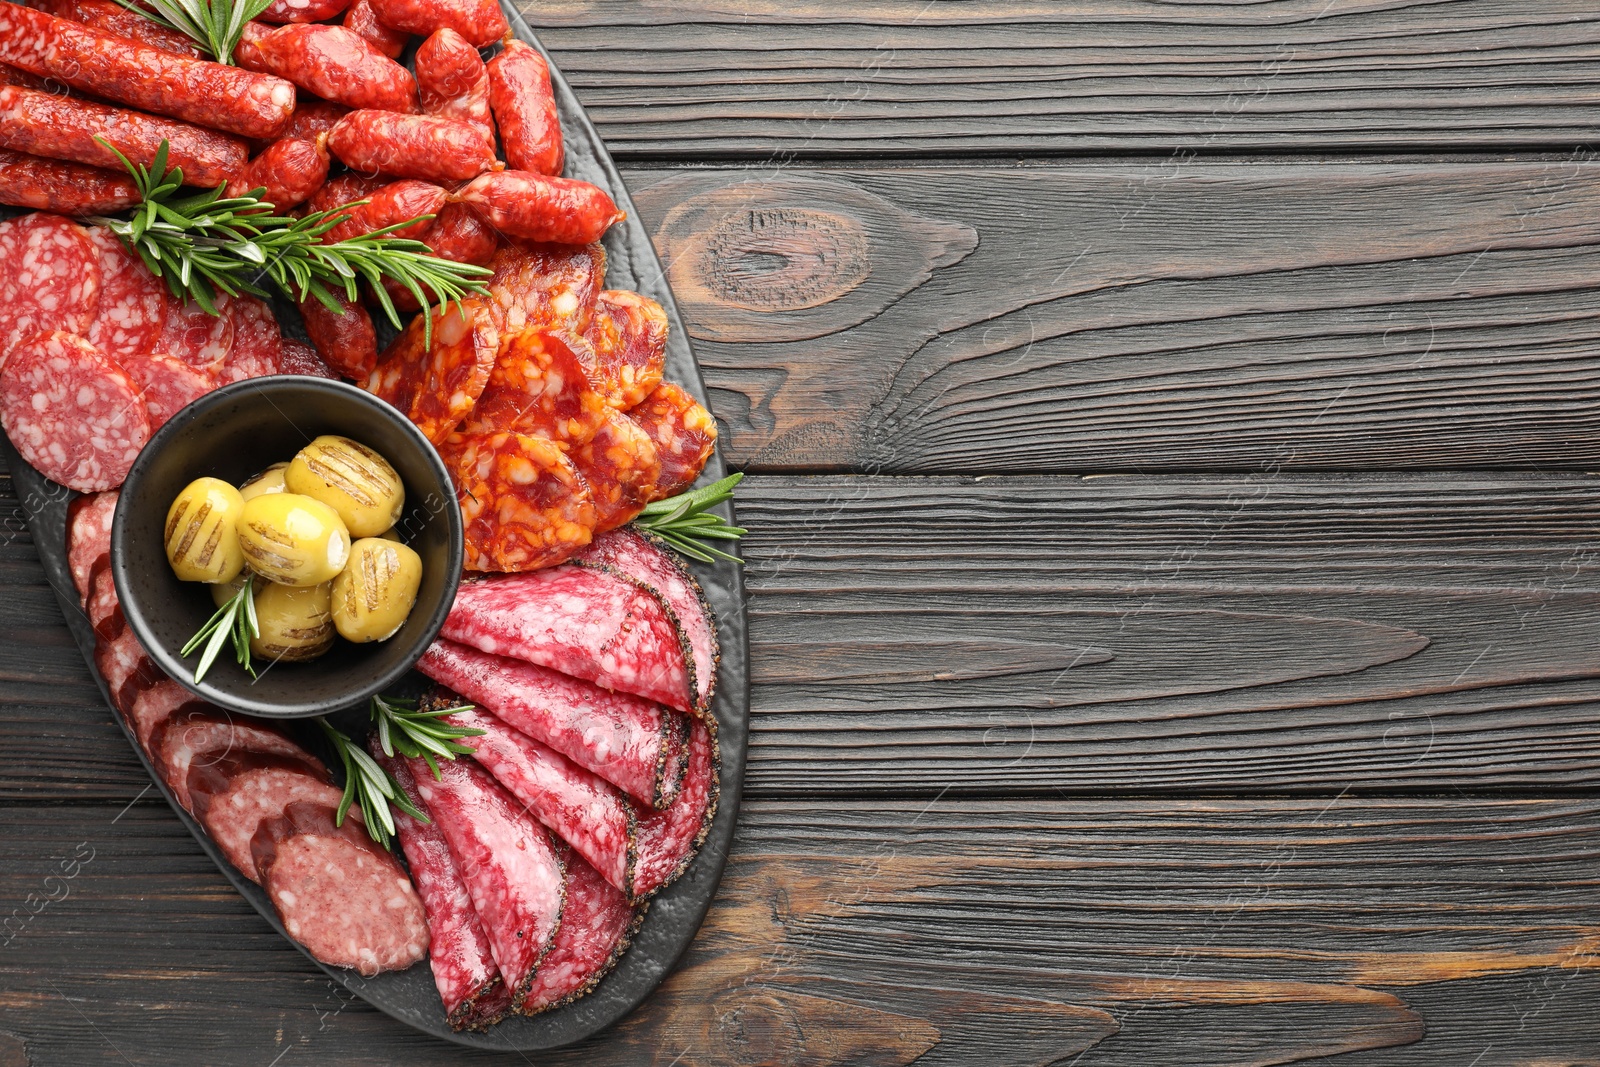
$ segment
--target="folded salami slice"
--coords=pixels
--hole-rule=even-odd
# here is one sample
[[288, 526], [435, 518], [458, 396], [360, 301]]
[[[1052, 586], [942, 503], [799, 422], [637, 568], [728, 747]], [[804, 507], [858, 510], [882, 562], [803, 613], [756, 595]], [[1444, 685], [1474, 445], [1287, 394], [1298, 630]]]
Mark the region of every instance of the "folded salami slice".
[[251, 842], [251, 861], [287, 932], [323, 963], [353, 968], [367, 977], [386, 971], [406, 969], [423, 958], [430, 941], [423, 905], [413, 885], [395, 858], [369, 838], [358, 809], [352, 809], [342, 826], [334, 826], [335, 805], [291, 799], [275, 817], [263, 821]]
[[115, 490], [76, 497], [69, 506], [67, 524], [67, 544], [69, 568], [81, 602], [86, 599], [90, 590], [89, 580], [96, 562], [109, 556], [113, 519], [119, 493]]
[[664, 547], [659, 540], [629, 528], [622, 528], [600, 535], [571, 561], [580, 566], [605, 567], [648, 587], [661, 599], [688, 641], [694, 663], [695, 711], [703, 714], [709, 710], [720, 656], [715, 617], [697, 581], [676, 555]]
[[640, 898], [659, 891], [684, 872], [710, 830], [719, 793], [719, 759], [714, 718], [693, 720], [689, 748], [690, 758], [682, 792], [677, 802], [666, 810], [644, 815], [639, 822], [636, 859], [636, 884]]
[[222, 759], [189, 766], [187, 785], [191, 809], [230, 862], [248, 877], [258, 881], [260, 876], [252, 857], [251, 842], [263, 820], [280, 816], [290, 802], [301, 801], [337, 806], [343, 791], [332, 785], [320, 763], [311, 763], [299, 758], [244, 752]]
[[140, 693], [165, 677], [147, 656], [131, 629], [125, 629], [112, 640], [98, 642], [95, 655], [96, 668], [106, 682], [115, 708], [125, 714], [129, 712]]
[[[437, 822], [421, 823], [395, 808], [396, 831], [426, 913], [430, 936], [430, 965], [452, 1029], [479, 1029], [501, 1018], [510, 1009], [510, 993], [495, 962], [488, 938]], [[428, 812], [408, 766], [401, 758], [385, 757], [374, 742], [372, 755], [392, 774], [410, 801], [421, 811]]]
[[548, 569], [463, 583], [442, 631], [443, 637], [498, 655], [510, 656], [566, 673], [608, 689], [653, 700], [682, 711], [693, 710], [696, 685], [688, 642], [668, 615], [664, 603], [651, 592], [609, 570], [565, 565]]
[[126, 717], [141, 746], [147, 753], [151, 752], [155, 733], [170, 717], [192, 710], [202, 710], [210, 706], [174, 680], [162, 679], [138, 694]]
[[636, 909], [580, 855], [570, 854], [567, 861], [566, 901], [562, 921], [549, 952], [541, 963], [521, 1007], [521, 1013], [531, 1015], [563, 1005], [592, 991], [622, 956], [643, 916], [644, 907]]
[[279, 730], [262, 723], [231, 716], [220, 708], [189, 712], [169, 717], [151, 733], [149, 754], [185, 809], [193, 808], [188, 785], [191, 767], [213, 764], [249, 753], [281, 756], [299, 760], [308, 765], [317, 765], [314, 757]]
[[632, 852], [636, 818], [632, 806], [614, 786], [491, 715], [473, 709], [450, 717], [456, 725], [476, 728], [485, 732], [462, 742], [475, 748], [475, 757], [514, 797], [523, 802], [534, 816], [598, 870], [607, 882], [623, 893], [631, 893]]
[[519, 1010], [562, 921], [565, 873], [562, 862], [545, 828], [536, 821], [481, 768], [463, 759], [440, 763], [441, 779], [435, 780], [422, 760], [408, 761], [428, 812], [443, 834], [485, 930], [497, 965], [512, 995], [513, 1008]]
[[90, 594], [86, 601], [84, 610], [100, 641], [112, 641], [122, 632], [126, 624], [115, 590], [114, 577], [107, 558], [102, 558], [96, 565], [90, 583]]
[[491, 654], [447, 640], [436, 641], [416, 665], [421, 672], [487, 710], [518, 731], [546, 745], [651, 807], [666, 807], [676, 796], [675, 784], [666, 778], [667, 756], [675, 715], [658, 705], [624, 694], [617, 694], [536, 664]]

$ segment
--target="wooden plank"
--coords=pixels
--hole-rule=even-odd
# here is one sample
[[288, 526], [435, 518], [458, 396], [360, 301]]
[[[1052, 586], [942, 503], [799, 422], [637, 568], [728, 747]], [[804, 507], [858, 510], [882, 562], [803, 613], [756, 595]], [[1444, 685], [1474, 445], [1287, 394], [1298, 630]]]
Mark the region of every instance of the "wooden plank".
[[1169, 161], [1113, 165], [811, 169], [631, 170], [627, 177], [666, 262], [713, 396], [731, 462], [748, 470], [995, 474], [1198, 470], [1600, 469], [1600, 263], [1592, 221], [1600, 207], [1600, 176], [1586, 156], [1520, 163], [1287, 165]]
[[[1044, 1064], [1081, 1055], [1080, 1064], [1287, 1063], [1345, 1054], [1335, 1063], [1391, 1064], [1575, 1062], [1600, 1041], [1600, 1019], [1584, 1007], [1600, 994], [1600, 918], [1591, 856], [1600, 844], [1600, 806], [1592, 800], [1374, 800], [1058, 802], [751, 803], [719, 899], [683, 968], [627, 1022], [572, 1052], [539, 1059], [554, 1064], [909, 1064]], [[159, 1061], [175, 1046], [208, 1063], [468, 1064], [504, 1061], [446, 1048], [344, 998], [241, 902], [164, 809], [142, 803], [120, 815], [114, 806], [0, 807], [0, 896], [11, 919], [0, 974], [4, 1026], [30, 1067]]]
[[1108, 0], [1068, 5], [1022, 0], [975, 5], [936, 0], [871, 0], [845, 8], [822, 2], [695, 0], [569, 0], [523, 5], [615, 154], [688, 158], [748, 157], [781, 161], [847, 155], [982, 153], [1016, 155], [1094, 151], [1164, 152], [1235, 148], [1299, 151], [1392, 146], [1406, 149], [1581, 144], [1591, 139], [1600, 70], [1600, 19], [1585, 0], [1488, 0], [1442, 5], [1411, 0], [1282, 0], [1253, 4]]
[[[1600, 478], [1577, 475], [1258, 476], [937, 479], [761, 476], [740, 488], [750, 602], [753, 734], [747, 790], [752, 796], [959, 791], [1070, 793], [1580, 788], [1600, 782], [1600, 658], [1592, 632], [1600, 600], [1593, 533], [1600, 521]], [[69, 643], [38, 571], [28, 580], [20, 541], [1, 590], [15, 639], [0, 645], [0, 677], [11, 679], [0, 716], [0, 795], [20, 799], [96, 798], [123, 804], [147, 784]]]

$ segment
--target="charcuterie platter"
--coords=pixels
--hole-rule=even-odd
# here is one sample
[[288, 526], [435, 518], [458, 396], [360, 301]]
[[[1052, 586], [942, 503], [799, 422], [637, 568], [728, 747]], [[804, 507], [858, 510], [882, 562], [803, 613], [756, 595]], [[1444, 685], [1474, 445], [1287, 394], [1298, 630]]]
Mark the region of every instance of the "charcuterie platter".
[[[216, 106], [242, 123], [277, 105], [276, 75], [293, 74], [300, 112], [315, 112], [317, 81], [289, 59], [243, 59], [251, 46], [270, 54], [280, 29], [341, 26], [364, 36], [362, 64], [390, 45], [423, 87], [423, 109], [342, 100], [329, 129], [294, 145], [256, 136], [247, 179], [257, 191], [322, 168], [302, 200], [350, 178], [328, 219], [398, 266], [331, 300], [217, 291], [220, 313], [161, 295], [109, 235], [121, 201], [155, 198], [171, 152], [191, 152], [193, 167], [225, 166], [234, 135], [154, 124], [164, 149], [148, 184], [40, 136], [27, 154], [0, 149], [0, 183], [25, 191], [9, 201], [78, 216], [76, 223], [0, 208], [29, 283], [53, 296], [0, 311], [8, 349], [0, 379], [8, 465], [68, 624], [135, 750], [185, 826], [260, 915], [346, 988], [396, 1019], [441, 1038], [483, 1049], [538, 1051], [576, 1042], [622, 1019], [660, 983], [691, 943], [715, 894], [736, 821], [747, 739], [748, 692], [743, 592], [734, 539], [701, 553], [691, 529], [734, 532], [718, 453], [697, 366], [657, 257], [607, 153], [556, 69], [544, 81], [550, 123], [514, 95], [539, 89], [543, 53], [519, 13], [504, 4], [505, 42], [429, 33], [427, 2], [324, 0], [311, 23], [292, 15], [244, 29], [233, 77], [254, 88]], [[476, 151], [471, 100], [428, 98], [427, 64], [473, 64], [481, 48], [500, 69], [478, 112], [507, 155], [418, 180], [395, 174], [420, 135], [443, 148], [416, 167], [459, 167]], [[292, 680], [359, 676], [404, 641], [416, 645], [415, 667], [365, 702], [329, 712], [262, 697]], [[285, 453], [257, 472], [238, 437], [207, 452], [204, 433], [256, 399], [282, 410], [296, 381], [310, 398], [282, 415], [287, 428], [244, 435]], [[427, 247], [350, 225], [364, 203], [399, 210]], [[49, 0], [50, 23], [95, 44], [93, 0]], [[483, 270], [450, 267], [444, 246], [491, 229]], [[161, 630], [176, 603], [205, 617], [208, 628], [186, 644]], [[99, 260], [91, 295], [81, 270], [51, 269], [52, 246]], [[306, 515], [326, 518], [309, 555], [274, 538], [274, 521], [300, 539]], [[61, 300], [88, 299], [92, 311], [74, 325], [50, 321]], [[0, 58], [25, 68], [1, 89], [44, 76], [0, 38]], [[411, 76], [383, 68], [360, 92], [391, 92]], [[345, 327], [371, 306], [369, 353]], [[461, 587], [435, 580], [445, 558], [466, 563]], [[428, 472], [437, 468], [450, 511], [442, 524]], [[139, 341], [141, 301], [164, 309]], [[405, 322], [406, 295], [440, 303]], [[453, 369], [465, 359], [483, 371], [467, 385]], [[102, 120], [89, 102], [62, 122]], [[91, 86], [83, 95], [154, 108]], [[347, 472], [377, 472], [378, 493]], [[160, 27], [119, 27], [150, 41]], [[144, 558], [162, 547], [172, 571]], [[138, 399], [132, 423], [118, 403]]]

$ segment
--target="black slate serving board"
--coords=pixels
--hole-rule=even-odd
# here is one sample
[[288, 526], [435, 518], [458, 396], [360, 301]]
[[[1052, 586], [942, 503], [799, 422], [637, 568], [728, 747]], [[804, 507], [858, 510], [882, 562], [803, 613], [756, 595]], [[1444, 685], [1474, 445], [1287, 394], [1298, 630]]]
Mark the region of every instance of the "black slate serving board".
[[[700, 565], [691, 565], [716, 614], [721, 653], [713, 711], [720, 731], [720, 800], [708, 839], [686, 874], [655, 898], [629, 951], [595, 991], [568, 1006], [531, 1017], [509, 1019], [481, 1033], [450, 1031], [426, 961], [403, 972], [364, 978], [351, 971], [317, 964], [335, 981], [394, 1018], [440, 1038], [476, 1048], [523, 1052], [551, 1049], [577, 1042], [622, 1019], [661, 983], [690, 945], [716, 893], [737, 818], [748, 740], [748, 655], [742, 574], [735, 564]], [[607, 234], [608, 288], [636, 290], [662, 303], [671, 322], [665, 375], [706, 404], [705, 388], [661, 264], [609, 155], [553, 61], [551, 67], [566, 144], [566, 175], [604, 187], [629, 216]], [[68, 505], [77, 494], [44, 478], [4, 442], [6, 457], [47, 576], [60, 601], [68, 625], [92, 672], [95, 637], [77, 601], [65, 555], [65, 524]], [[195, 820], [180, 808], [123, 724], [130, 743], [179, 818], [238, 890], [279, 933], [287, 937], [263, 891], [229, 864]], [[501, 0], [516, 35], [538, 47], [536, 38], [514, 6]], [[305, 337], [294, 306], [282, 302], [277, 309], [287, 335]], [[702, 474], [702, 484], [725, 476], [726, 468], [719, 450]], [[342, 723], [348, 731], [365, 721], [364, 709], [350, 709]], [[308, 730], [302, 738], [320, 748], [322, 742]], [[96, 673], [109, 709], [109, 694]]]

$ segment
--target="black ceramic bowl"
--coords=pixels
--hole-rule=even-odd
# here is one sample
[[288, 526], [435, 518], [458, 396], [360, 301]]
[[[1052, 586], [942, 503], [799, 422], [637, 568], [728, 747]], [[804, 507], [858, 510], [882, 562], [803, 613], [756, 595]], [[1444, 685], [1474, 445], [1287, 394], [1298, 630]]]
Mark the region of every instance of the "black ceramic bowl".
[[[324, 714], [359, 703], [399, 682], [435, 637], [454, 601], [464, 554], [460, 514], [448, 474], [431, 444], [403, 414], [368, 393], [344, 383], [310, 377], [284, 376], [247, 380], [218, 390], [185, 407], [162, 427], [141, 452], [123, 486], [114, 520], [111, 560], [117, 594], [129, 625], [149, 655], [167, 674], [204, 699], [230, 710], [253, 715], [287, 718]], [[191, 681], [199, 653], [180, 660], [180, 649], [215, 611], [208, 585], [178, 581], [166, 560], [163, 537], [166, 514], [174, 498], [191, 480], [208, 475], [236, 485], [270, 464], [291, 459], [302, 446], [323, 433], [347, 436], [378, 451], [395, 467], [405, 484], [405, 508], [397, 527], [422, 560], [423, 575], [416, 605], [402, 629], [387, 641], [358, 645], [339, 639], [325, 656], [307, 663], [255, 664], [259, 677], [253, 681], [225, 647], [200, 684]]]

